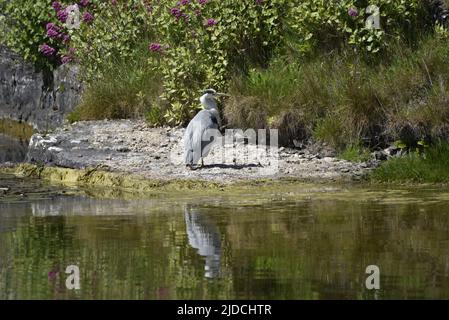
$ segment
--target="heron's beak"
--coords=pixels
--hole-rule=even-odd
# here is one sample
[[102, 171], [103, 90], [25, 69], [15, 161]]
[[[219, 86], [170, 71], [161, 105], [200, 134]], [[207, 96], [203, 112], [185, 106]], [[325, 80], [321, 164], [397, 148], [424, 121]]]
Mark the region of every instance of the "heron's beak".
[[216, 96], [230, 97], [230, 95], [224, 93], [220, 93], [218, 92], [217, 91]]

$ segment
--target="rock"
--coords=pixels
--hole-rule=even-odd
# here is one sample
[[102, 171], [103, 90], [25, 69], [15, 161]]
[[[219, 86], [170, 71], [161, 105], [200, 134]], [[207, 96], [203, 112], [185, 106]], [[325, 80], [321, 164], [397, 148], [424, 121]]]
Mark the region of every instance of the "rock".
[[401, 151], [401, 149], [396, 147], [397, 146], [391, 146], [387, 148], [382, 151], [388, 156], [393, 156], [397, 154], [397, 153]]
[[384, 161], [388, 159], [388, 155], [382, 150], [383, 151], [376, 151], [372, 153], [373, 157], [377, 160]]
[[21, 56], [13, 52], [4, 46], [0, 46], [0, 100], [2, 103], [0, 110], [0, 118], [6, 118], [25, 122], [40, 130], [52, 129], [63, 125], [65, 118], [79, 102], [82, 88], [76, 76], [79, 69], [75, 66], [64, 65], [51, 72], [45, 73], [36, 71], [35, 67], [31, 63], [25, 62]]
[[[235, 145], [233, 150], [231, 144], [223, 148], [214, 147], [205, 161], [206, 165], [223, 163], [223, 166], [210, 166], [194, 172], [186, 172], [183, 163], [183, 148], [182, 139], [173, 139], [182, 135], [183, 129], [171, 129], [170, 144], [165, 134], [166, 128], [146, 128], [145, 131], [136, 130], [140, 120], [115, 120], [106, 122], [99, 121], [80, 122], [70, 127], [69, 131], [58, 130], [46, 136], [33, 135], [28, 157], [30, 161], [75, 169], [90, 167], [96, 167], [103, 164], [107, 164], [111, 171], [127, 172], [155, 179], [176, 179], [182, 177], [193, 177], [206, 180], [224, 181], [256, 179], [269, 175], [274, 178], [286, 176], [302, 179], [349, 179], [367, 172], [370, 168], [365, 168], [361, 165], [339, 160], [330, 156], [323, 156], [320, 150], [307, 149], [299, 150], [282, 147], [259, 158], [251, 145]], [[246, 164], [256, 165], [261, 162], [264, 167], [262, 171]], [[39, 143], [43, 140], [58, 141], [54, 144], [44, 143]], [[120, 132], [119, 136], [115, 135], [108, 139], [112, 132]], [[115, 139], [123, 143], [115, 145]]]
[[11, 188], [4, 187], [0, 187], [0, 194], [6, 194], [10, 189]]
[[52, 147], [54, 146], [48, 148], [49, 153], [50, 152], [57, 153], [59, 153], [63, 151], [63, 149], [58, 147]]
[[113, 150], [119, 152], [124, 153], [129, 152], [132, 150], [129, 147], [125, 146], [119, 146], [114, 148], [113, 149]]
[[304, 143], [298, 140], [294, 139], [293, 142], [293, 143], [296, 148], [303, 149], [304, 147]]

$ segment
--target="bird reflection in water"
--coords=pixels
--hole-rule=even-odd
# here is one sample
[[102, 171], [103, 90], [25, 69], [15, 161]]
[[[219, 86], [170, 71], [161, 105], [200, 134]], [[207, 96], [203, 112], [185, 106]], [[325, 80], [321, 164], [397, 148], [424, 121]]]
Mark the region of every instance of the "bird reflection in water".
[[185, 207], [185, 218], [187, 235], [190, 246], [197, 250], [199, 255], [205, 258], [205, 272], [204, 276], [207, 278], [215, 278], [219, 276], [220, 272], [221, 250], [221, 237], [216, 225], [204, 215], [200, 213], [198, 209], [190, 206]]

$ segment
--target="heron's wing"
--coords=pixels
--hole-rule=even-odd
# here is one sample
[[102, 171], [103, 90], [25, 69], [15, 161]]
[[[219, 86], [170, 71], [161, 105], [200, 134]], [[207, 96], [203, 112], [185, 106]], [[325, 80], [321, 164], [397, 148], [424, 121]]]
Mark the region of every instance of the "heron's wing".
[[208, 110], [202, 110], [192, 119], [188, 126], [186, 130], [184, 139], [185, 157], [186, 164], [196, 164], [199, 162], [200, 158], [206, 156], [210, 149], [213, 139], [206, 139], [204, 142], [205, 134], [206, 130], [211, 129], [218, 129], [218, 120], [215, 114]]
[[214, 277], [218, 275], [220, 266], [221, 250], [221, 236], [215, 224], [204, 216], [194, 210], [186, 208], [185, 211], [185, 218], [187, 235], [190, 246], [197, 249], [198, 254], [206, 258], [206, 262], [205, 269], [207, 270], [206, 277]]

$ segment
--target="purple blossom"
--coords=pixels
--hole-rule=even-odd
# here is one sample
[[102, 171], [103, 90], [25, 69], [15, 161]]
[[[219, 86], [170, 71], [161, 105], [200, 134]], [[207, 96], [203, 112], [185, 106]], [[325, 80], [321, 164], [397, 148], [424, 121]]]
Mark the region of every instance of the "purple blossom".
[[52, 270], [48, 272], [48, 278], [49, 280], [53, 280], [57, 277], [58, 273], [58, 271], [54, 270]]
[[94, 19], [94, 16], [89, 12], [84, 12], [82, 16], [82, 20], [87, 23], [91, 23]]
[[70, 42], [71, 38], [70, 35], [64, 34], [62, 34], [62, 38], [64, 43], [66, 44], [66, 43]]
[[111, 0], [111, 4], [114, 6], [118, 5], [117, 4], [117, 1], [115, 0]]
[[354, 7], [350, 7], [352, 8], [349, 8], [348, 12], [349, 16], [353, 17], [357, 17], [358, 15], [358, 9]]
[[189, 14], [184, 13], [183, 12], [181, 16], [186, 20], [184, 21], [189, 21], [190, 17]]
[[196, 16], [200, 16], [201, 14], [201, 10], [198, 10], [198, 9], [194, 11], [194, 13]]
[[62, 64], [66, 64], [72, 61], [72, 57], [70, 56], [63, 56], [61, 59]]
[[200, 0], [198, 1], [200, 5], [205, 5], [207, 2], [207, 0]]
[[51, 5], [56, 12], [58, 12], [62, 9], [62, 5], [59, 2], [55, 1], [51, 3]]
[[174, 17], [178, 18], [182, 15], [182, 11], [178, 8], [174, 7], [170, 9], [170, 11], [171, 15], [176, 16]]
[[183, 5], [181, 6], [186, 6], [190, 4], [190, 0], [182, 0], [180, 1], [179, 1], [177, 5], [179, 6]]
[[52, 30], [59, 31], [60, 29], [60, 27], [55, 24], [50, 22], [51, 23], [47, 23], [46, 26], [46, 30], [49, 31], [47, 30]]
[[50, 46], [45, 43], [40, 46], [39, 51], [44, 55], [48, 57], [49, 57], [53, 56], [56, 52], [56, 49]]
[[57, 19], [62, 22], [64, 23], [66, 22], [68, 17], [68, 12], [64, 9], [62, 9], [57, 12]]
[[264, 1], [265, 0], [256, 0], [255, 3], [256, 1], [256, 5], [262, 5]]
[[210, 18], [208, 20], [207, 18], [206, 25], [206, 26], [210, 27], [216, 25], [217, 23], [218, 22], [214, 19]]
[[162, 45], [159, 43], [151, 43], [148, 48], [150, 51], [155, 52], [161, 53], [163, 50]]
[[60, 34], [54, 29], [52, 28], [48, 29], [47, 28], [47, 33], [46, 33], [48, 37], [52, 38], [56, 38], [59, 37]]
[[70, 47], [68, 51], [70, 55], [74, 55], [76, 51], [76, 48]]
[[81, 0], [79, 3], [80, 6], [82, 7], [86, 7], [90, 4], [90, 0]]

